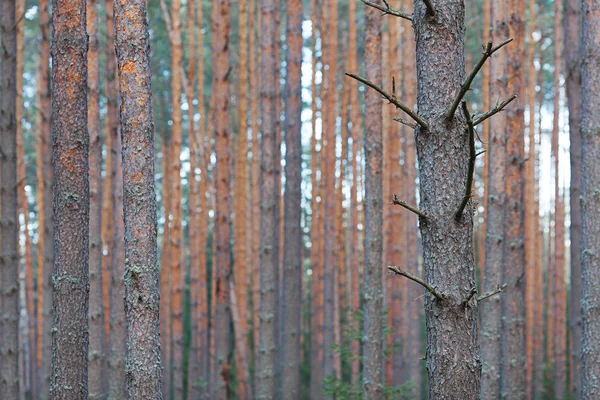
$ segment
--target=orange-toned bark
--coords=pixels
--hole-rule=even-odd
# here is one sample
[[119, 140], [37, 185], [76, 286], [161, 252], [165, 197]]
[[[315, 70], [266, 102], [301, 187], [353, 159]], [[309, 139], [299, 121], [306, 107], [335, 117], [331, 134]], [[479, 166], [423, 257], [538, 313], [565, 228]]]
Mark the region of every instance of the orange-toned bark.
[[555, 238], [555, 250], [554, 305], [555, 309], [554, 314], [555, 322], [554, 324], [555, 330], [552, 336], [554, 341], [554, 353], [555, 377], [554, 381], [555, 393], [555, 398], [563, 398], [566, 388], [566, 325], [566, 296], [565, 273], [565, 241], [564, 200], [561, 195], [556, 203]]
[[[478, 245], [479, 263], [478, 262], [479, 271], [480, 287], [483, 288], [485, 272], [485, 250], [486, 252], [485, 240], [487, 229], [487, 217], [485, 214], [487, 212], [488, 182], [489, 165], [487, 157], [483, 157], [482, 180], [482, 184], [484, 192], [482, 198], [482, 205], [484, 210], [484, 217], [480, 229], [481, 233]], [[485, 63], [481, 71], [482, 79], [482, 86], [481, 90], [482, 96], [482, 110], [488, 110], [490, 103], [490, 63]], [[483, 43], [487, 42], [491, 36], [491, 11], [490, 0], [483, 0]], [[482, 123], [482, 137], [483, 143], [489, 143], [490, 126], [488, 119]]]
[[252, 388], [250, 385], [250, 380], [248, 366], [248, 355], [247, 348], [244, 344], [240, 345], [240, 343], [245, 343], [246, 339], [243, 335], [244, 331], [241, 330], [242, 323], [239, 311], [240, 307], [237, 300], [237, 292], [234, 281], [230, 280], [230, 293], [231, 311], [234, 328], [234, 335], [237, 347], [235, 350], [235, 358], [239, 376], [238, 377], [239, 381], [237, 389], [237, 398], [242, 399], [252, 399]]

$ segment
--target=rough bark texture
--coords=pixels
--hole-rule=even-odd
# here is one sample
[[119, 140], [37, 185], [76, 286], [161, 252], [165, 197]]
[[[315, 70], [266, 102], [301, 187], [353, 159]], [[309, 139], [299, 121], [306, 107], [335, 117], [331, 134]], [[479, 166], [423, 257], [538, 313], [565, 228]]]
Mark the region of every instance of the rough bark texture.
[[279, 213], [276, 205], [279, 201], [277, 164], [279, 164], [276, 128], [276, 110], [278, 66], [275, 49], [278, 44], [276, 29], [277, 14], [279, 9], [278, 4], [272, 0], [261, 0], [262, 26], [261, 49], [262, 54], [261, 71], [261, 108], [262, 130], [261, 165], [261, 207], [260, 236], [261, 240], [260, 249], [261, 258], [260, 281], [260, 315], [258, 364], [256, 370], [256, 399], [275, 399], [277, 387], [276, 383], [278, 332], [276, 313], [278, 313], [277, 297], [279, 263], [278, 258], [278, 243], [276, 239], [279, 229]]
[[54, 181], [54, 243], [55, 255], [52, 279], [53, 297], [52, 372], [50, 386], [52, 399], [86, 399], [88, 395], [88, 304], [89, 288], [88, 265], [89, 193], [88, 170], [89, 139], [87, 121], [87, 59], [86, 8], [85, 0], [53, 0], [52, 93], [52, 126]]
[[[506, 118], [505, 113], [501, 113], [489, 121], [489, 144], [486, 155], [488, 166], [488, 184], [485, 194], [487, 198], [486, 217], [486, 227], [485, 276], [482, 293], [493, 290], [499, 285], [503, 284], [502, 269], [504, 262], [504, 247], [505, 205], [506, 201], [505, 188], [506, 139], [505, 134]], [[501, 300], [499, 295], [486, 300], [482, 305], [481, 355], [482, 359], [482, 399], [499, 399], [501, 389], [500, 382], [502, 353], [501, 348]], [[505, 76], [506, 72], [506, 53], [501, 51], [490, 60], [490, 97], [492, 101], [507, 97]], [[495, 43], [499, 43], [508, 37], [508, 27], [506, 19], [506, 6], [502, 1], [492, 0], [493, 26], [492, 37]]]
[[1, 277], [0, 302], [2, 309], [0, 316], [0, 390], [3, 397], [14, 399], [19, 398], [19, 290], [18, 225], [17, 212], [17, 153], [16, 90], [17, 53], [15, 1], [5, 0], [0, 3], [1, 54], [0, 73], [0, 90], [2, 94], [0, 102], [0, 147], [3, 151], [0, 155], [1, 184], [0, 189], [1, 204], [0, 227], [1, 236], [0, 259], [0, 273]]
[[[364, 143], [365, 155], [365, 223], [364, 284], [363, 288], [364, 300], [363, 352], [364, 356], [363, 385], [364, 399], [383, 399], [383, 327], [382, 246], [382, 175], [383, 171], [382, 148], [382, 103], [379, 95], [369, 89], [365, 94], [365, 139]], [[367, 79], [380, 86], [382, 80], [381, 71], [381, 34], [380, 15], [376, 10], [368, 7], [365, 10], [365, 69]]]
[[284, 209], [285, 221], [284, 244], [283, 285], [282, 291], [283, 301], [283, 345], [282, 398], [291, 400], [296, 399], [300, 396], [300, 340], [302, 274], [301, 190], [302, 172], [301, 114], [302, 108], [301, 89], [302, 37], [302, 2], [298, 0], [287, 2], [287, 43], [288, 47], [286, 57], [287, 65], [285, 103], [286, 127], [286, 148]]
[[525, 96], [521, 96], [525, 89], [523, 70], [525, 62], [525, 26], [522, 18], [525, 14], [525, 2], [521, 0], [511, 0], [508, 5], [508, 17], [509, 37], [514, 38], [514, 43], [507, 55], [507, 95], [516, 94], [521, 95], [506, 108], [506, 150], [504, 178], [506, 199], [503, 252], [505, 257], [502, 269], [502, 282], [509, 284], [500, 298], [502, 310], [502, 328], [501, 343], [502, 353], [501, 376], [501, 395], [511, 399], [525, 399], [526, 395], [526, 366], [525, 331], [525, 262], [524, 233], [524, 112]]
[[146, 2], [139, 0], [124, 4], [116, 2], [115, 12], [116, 44], [121, 103], [120, 108], [120, 128], [122, 140], [123, 206], [124, 222], [125, 258], [124, 275], [127, 355], [125, 367], [127, 399], [158, 399], [162, 398], [159, 323], [159, 272], [157, 254], [157, 228], [154, 177], [154, 132], [150, 75], [150, 52], [148, 28], [146, 17]]
[[229, 103], [228, 88], [230, 71], [228, 45], [229, 41], [230, 7], [229, 0], [219, 0], [212, 5], [212, 30], [213, 34], [212, 49], [213, 81], [213, 95], [215, 99], [215, 106], [213, 118], [213, 124], [217, 164], [214, 175], [216, 191], [216, 214], [214, 239], [216, 248], [216, 258], [212, 268], [216, 268], [215, 295], [215, 313], [214, 317], [215, 329], [215, 355], [216, 359], [214, 372], [216, 376], [216, 383], [211, 398], [220, 400], [228, 398], [230, 350], [230, 323], [231, 325], [229, 282], [231, 278], [230, 233], [230, 198], [229, 194], [230, 174], [230, 135], [227, 118]]
[[420, 188], [420, 209], [427, 213], [427, 219], [420, 218], [420, 229], [423, 242], [423, 252], [425, 280], [445, 294], [443, 301], [428, 295], [425, 299], [427, 342], [426, 364], [429, 378], [429, 397], [437, 399], [479, 399], [481, 365], [479, 355], [478, 330], [478, 306], [474, 300], [463, 306], [463, 302], [468, 291], [475, 286], [474, 253], [472, 240], [473, 224], [473, 206], [470, 201], [458, 222], [453, 217], [464, 195], [469, 161], [468, 136], [464, 117], [458, 112], [450, 122], [444, 117], [445, 111], [454, 100], [464, 76], [464, 2], [460, 0], [437, 2], [435, 17], [430, 15], [423, 3], [416, 3], [414, 19], [417, 46], [418, 108], [420, 115], [428, 121], [430, 131], [426, 132], [419, 126], [416, 138], [419, 166]]
[[40, 399], [44, 400], [48, 398], [49, 394], [50, 370], [51, 366], [51, 341], [52, 319], [51, 315], [52, 301], [52, 288], [51, 281], [54, 258], [53, 236], [54, 230], [52, 205], [53, 191], [52, 187], [53, 181], [52, 152], [50, 147], [51, 138], [50, 81], [50, 19], [47, 0], [41, 0], [38, 5], [39, 11], [41, 40], [40, 41], [40, 56], [37, 87], [37, 103], [39, 112], [36, 117], [37, 140], [36, 157], [38, 161], [36, 168], [37, 185], [38, 233], [38, 268], [37, 285], [38, 289], [36, 347], [37, 375], [37, 394]]
[[580, 61], [581, 27], [581, 2], [577, 0], [564, 0], [564, 17], [563, 22], [565, 69], [565, 79], [569, 119], [570, 157], [570, 194], [569, 198], [570, 220], [570, 289], [569, 316], [571, 391], [573, 398], [579, 398], [581, 394], [581, 259], [580, 255], [581, 243], [581, 214], [580, 193], [581, 171], [581, 137], [580, 130], [581, 108], [581, 65]]
[[[483, 221], [479, 229], [482, 231], [478, 247], [479, 253], [479, 261], [478, 265], [479, 271], [479, 285], [480, 289], [484, 287], [484, 281], [486, 261], [486, 246], [487, 224], [487, 219], [484, 214]], [[490, 79], [491, 63], [486, 62], [483, 67], [481, 72], [482, 78], [481, 97], [482, 95], [482, 109], [487, 111], [490, 107]], [[483, 0], [483, 39], [482, 43], [486, 43], [492, 36], [491, 17], [491, 0]], [[488, 157], [483, 157], [482, 179], [483, 193], [481, 201], [485, 214], [487, 212], [488, 188], [488, 180], [489, 162]], [[490, 121], [484, 121], [482, 125], [482, 137], [483, 143], [489, 143], [490, 125]]]
[[582, 79], [582, 120], [581, 124], [582, 156], [581, 204], [582, 208], [582, 245], [581, 249], [582, 273], [582, 319], [583, 323], [582, 344], [582, 398], [589, 399], [600, 396], [600, 347], [597, 339], [600, 335], [600, 309], [597, 304], [600, 293], [600, 165], [600, 116], [597, 111], [600, 107], [600, 25], [600, 4], [592, 0], [583, 0]]
[[106, 388], [102, 378], [104, 369], [104, 331], [102, 291], [102, 249], [101, 226], [101, 188], [102, 146], [100, 132], [99, 103], [98, 25], [97, 4], [96, 0], [87, 0], [86, 7], [87, 16], [86, 17], [87, 31], [89, 38], [89, 47], [87, 56], [88, 70], [88, 129], [90, 137], [89, 166], [90, 199], [89, 254], [90, 301], [88, 322], [90, 331], [89, 340], [88, 368], [89, 380], [89, 399], [102, 399]]

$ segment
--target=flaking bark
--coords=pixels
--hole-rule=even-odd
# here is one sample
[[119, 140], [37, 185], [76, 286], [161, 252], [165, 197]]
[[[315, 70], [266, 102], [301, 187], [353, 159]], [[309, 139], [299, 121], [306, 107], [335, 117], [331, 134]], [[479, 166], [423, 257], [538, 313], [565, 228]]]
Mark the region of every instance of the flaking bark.
[[88, 269], [89, 223], [89, 192], [88, 169], [89, 139], [87, 120], [87, 54], [88, 46], [86, 30], [86, 0], [53, 0], [52, 91], [52, 131], [54, 178], [54, 194], [53, 203], [55, 228], [54, 233], [55, 258], [52, 277], [53, 297], [52, 371], [50, 385], [50, 391], [52, 399], [86, 399], [88, 395], [88, 307], [89, 285]]

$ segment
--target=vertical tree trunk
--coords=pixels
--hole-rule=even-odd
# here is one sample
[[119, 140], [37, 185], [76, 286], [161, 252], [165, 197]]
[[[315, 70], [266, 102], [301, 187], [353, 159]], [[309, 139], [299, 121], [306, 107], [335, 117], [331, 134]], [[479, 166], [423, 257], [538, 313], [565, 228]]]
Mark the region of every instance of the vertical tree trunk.
[[261, 259], [260, 282], [260, 308], [259, 347], [256, 386], [257, 398], [267, 399], [276, 397], [277, 386], [276, 382], [278, 331], [276, 316], [278, 312], [277, 297], [279, 261], [276, 237], [279, 229], [279, 218], [277, 205], [279, 201], [277, 165], [279, 161], [278, 155], [276, 125], [276, 107], [278, 79], [278, 61], [275, 56], [279, 42], [276, 27], [277, 14], [279, 10], [278, 4], [271, 0], [262, 0], [261, 74], [261, 113], [262, 119], [261, 176], [261, 194], [260, 249]]
[[286, 61], [287, 67], [285, 100], [286, 130], [286, 146], [284, 216], [285, 214], [283, 288], [282, 292], [283, 300], [283, 342], [282, 399], [297, 399], [300, 395], [300, 323], [301, 319], [302, 269], [301, 197], [302, 165], [301, 120], [302, 102], [301, 95], [302, 31], [302, 23], [303, 17], [302, 2], [298, 0], [287, 2], [287, 50]]
[[17, 216], [17, 165], [16, 144], [17, 140], [16, 99], [17, 38], [16, 25], [15, 1], [5, 0], [0, 3], [0, 25], [2, 32], [1, 44], [0, 87], [1, 96], [0, 105], [0, 145], [2, 152], [0, 159], [1, 205], [1, 218], [0, 273], [2, 277], [0, 299], [2, 306], [2, 315], [0, 319], [0, 376], [0, 389], [3, 396], [8, 398], [17, 399], [19, 395], [19, 351], [18, 347], [19, 337], [19, 277], [18, 238], [19, 226]]
[[87, 120], [87, 58], [86, 5], [85, 0], [53, 0], [53, 13], [52, 18], [54, 44], [52, 50], [52, 119], [54, 182], [54, 247], [56, 254], [52, 278], [53, 296], [52, 373], [50, 387], [52, 399], [86, 399], [88, 395], [88, 307], [89, 285], [88, 269], [89, 223], [89, 196], [88, 165], [89, 140]]
[[566, 345], [567, 341], [566, 332], [566, 288], [564, 272], [565, 268], [565, 239], [564, 202], [560, 194], [556, 202], [555, 239], [556, 246], [555, 257], [555, 288], [554, 292], [555, 302], [555, 331], [552, 336], [555, 343], [554, 349], [555, 373], [554, 379], [555, 397], [559, 399], [564, 398], [566, 387]]
[[[406, 311], [407, 315], [406, 322], [408, 333], [406, 341], [406, 357], [408, 378], [412, 381], [415, 387], [414, 394], [418, 400], [421, 395], [421, 366], [422, 360], [421, 313], [422, 301], [413, 301], [422, 294], [422, 288], [408, 282], [407, 289]], [[416, 84], [417, 80], [415, 50], [413, 45], [414, 41], [414, 31], [404, 26], [404, 50], [403, 54], [404, 60], [403, 70], [404, 75], [403, 84], [404, 82], [403, 98], [412, 110], [416, 103]], [[404, 163], [403, 168], [404, 176], [405, 200], [411, 204], [416, 204], [416, 180], [417, 176], [416, 165], [415, 137], [413, 131], [404, 126], [405, 133], [404, 154]], [[417, 252], [418, 238], [416, 234], [418, 221], [413, 214], [404, 212], [405, 225], [406, 249], [407, 271], [416, 276], [420, 276], [418, 264], [418, 256]], [[405, 3], [408, 10], [410, 1], [406, 0]]]
[[[106, 0], [105, 5], [106, 36], [105, 59], [105, 83], [106, 111], [104, 131], [104, 143], [106, 151], [105, 166], [106, 173], [103, 181], [102, 232], [102, 240], [105, 250], [102, 267], [104, 327], [105, 345], [104, 343], [105, 364], [104, 368], [108, 369], [111, 332], [110, 324], [111, 318], [110, 310], [114, 230], [113, 187], [116, 177], [115, 146], [112, 141], [117, 137], [118, 127], [118, 91], [116, 59], [114, 44], [114, 21], [113, 0]], [[104, 373], [104, 383], [105, 387], [110, 387], [107, 373]]]
[[[125, 398], [126, 394], [126, 336], [124, 296], [124, 266], [125, 256], [124, 241], [123, 178], [122, 165], [123, 159], [120, 126], [113, 131], [114, 135], [111, 139], [115, 175], [113, 180], [112, 193], [113, 221], [113, 241], [111, 271], [110, 316], [111, 322], [109, 368], [109, 398]], [[115, 8], [115, 13], [119, 12]]]
[[121, 102], [120, 113], [122, 145], [123, 203], [125, 252], [124, 285], [127, 340], [126, 378], [128, 399], [159, 399], [161, 395], [161, 376], [159, 318], [159, 273], [157, 255], [157, 229], [154, 178], [154, 132], [152, 118], [152, 96], [150, 80], [150, 47], [145, 2], [137, 1], [125, 8], [120, 2], [115, 2], [116, 42]]
[[[502, 349], [501, 388], [502, 395], [512, 399], [526, 399], [526, 363], [525, 330], [525, 279], [524, 214], [524, 97], [519, 97], [506, 108], [506, 149], [504, 177], [506, 201], [505, 206], [504, 245], [504, 261], [502, 269], [502, 281], [508, 285], [504, 294], [500, 296], [502, 311], [502, 326], [501, 345]], [[508, 19], [509, 37], [516, 39], [514, 45], [507, 54], [507, 85], [508, 93], [523, 93], [525, 88], [522, 67], [525, 63], [525, 29], [522, 18], [525, 14], [525, 2], [518, 0], [511, 0], [508, 5]]]
[[[486, 236], [484, 292], [492, 290], [499, 285], [503, 283], [502, 270], [504, 263], [504, 231], [506, 203], [505, 185], [506, 161], [506, 115], [499, 114], [489, 124], [489, 130], [488, 151], [486, 155], [488, 167], [488, 184], [486, 188], [487, 205], [486, 210]], [[486, 301], [482, 306], [482, 321], [481, 344], [482, 366], [482, 386], [481, 391], [483, 399], [498, 399], [501, 392], [501, 365], [502, 360], [501, 337], [501, 298], [497, 296]], [[503, 52], [494, 56], [490, 64], [490, 97], [493, 101], [497, 99], [506, 97], [506, 57]], [[493, 31], [492, 35], [494, 42], [498, 43], [507, 38], [509, 33], [506, 6], [503, 1], [492, 0]]]
[[41, 35], [40, 48], [40, 61], [37, 86], [37, 102], [39, 111], [36, 117], [36, 127], [38, 133], [36, 155], [38, 162], [36, 173], [38, 196], [38, 277], [37, 334], [36, 353], [38, 372], [38, 397], [43, 400], [49, 398], [49, 390], [51, 370], [52, 347], [52, 272], [54, 261], [54, 252], [53, 239], [54, 233], [53, 210], [53, 176], [51, 142], [50, 76], [50, 18], [47, 0], [40, 0], [39, 5], [40, 31]]
[[568, 315], [569, 315], [571, 390], [574, 399], [580, 397], [581, 389], [581, 272], [581, 260], [580, 256], [581, 242], [581, 214], [580, 193], [581, 171], [581, 138], [580, 130], [581, 106], [581, 67], [580, 60], [581, 28], [581, 15], [580, 2], [576, 0], [565, 0], [563, 26], [564, 32], [565, 79], [569, 117], [570, 159], [570, 201], [569, 205], [570, 213], [570, 295]]
[[600, 51], [600, 4], [594, 1], [583, 0], [582, 78], [582, 120], [581, 124], [582, 142], [582, 179], [581, 183], [582, 229], [582, 319], [583, 323], [582, 346], [582, 398], [592, 398], [600, 396], [600, 350], [597, 338], [600, 333], [600, 310], [597, 306], [597, 300], [600, 295], [600, 278], [598, 269], [600, 249], [600, 199], [597, 192], [600, 187], [600, 128], [600, 116], [597, 112], [600, 106], [600, 64], [597, 55]]
[[230, 325], [231, 321], [229, 283], [231, 272], [230, 241], [230, 210], [229, 206], [230, 160], [230, 134], [228, 130], [227, 114], [229, 106], [228, 86], [230, 69], [228, 47], [229, 40], [230, 6], [229, 0], [220, 0], [213, 3], [212, 16], [213, 97], [215, 95], [215, 106], [213, 120], [217, 166], [215, 171], [216, 199], [216, 216], [214, 241], [216, 245], [216, 258], [212, 268], [216, 268], [215, 295], [215, 313], [214, 318], [215, 332], [218, 336], [215, 340], [216, 363], [214, 372], [218, 374], [214, 392], [210, 398], [219, 399], [227, 399], [229, 381]]
[[[373, 91], [366, 91], [365, 96], [365, 140], [364, 144], [365, 152], [365, 222], [364, 287], [363, 291], [364, 299], [363, 353], [364, 357], [363, 384], [363, 391], [365, 399], [382, 399], [384, 386], [382, 368], [383, 332], [382, 255], [382, 172], [383, 162], [382, 158], [381, 101], [380, 96]], [[381, 70], [381, 37], [380, 14], [374, 9], [368, 7], [365, 11], [365, 68], [367, 79], [379, 85], [382, 81]]]
[[90, 399], [103, 399], [105, 386], [102, 378], [104, 363], [104, 353], [102, 283], [102, 249], [101, 226], [101, 180], [102, 158], [102, 146], [100, 134], [99, 100], [98, 41], [98, 20], [96, 0], [86, 0], [86, 20], [89, 45], [87, 57], [88, 69], [88, 91], [87, 95], [88, 107], [88, 129], [90, 137], [89, 168], [90, 199], [89, 256], [90, 301], [88, 322], [90, 330], [88, 363], [89, 395]]
[[535, 40], [533, 34], [536, 28], [535, 19], [535, 0], [529, 0], [529, 40], [527, 48], [527, 61], [528, 78], [527, 97], [529, 122], [528, 127], [529, 149], [525, 166], [525, 258], [526, 316], [525, 329], [527, 362], [526, 367], [526, 392], [528, 400], [533, 400], [533, 393], [534, 376], [533, 371], [537, 366], [534, 362], [534, 353], [535, 331], [536, 327], [534, 323], [537, 305], [536, 297], [539, 293], [536, 286], [536, 248], [538, 224], [538, 216], [535, 212], [535, 163], [536, 157], [535, 134], [535, 108], [537, 73], [535, 66]]

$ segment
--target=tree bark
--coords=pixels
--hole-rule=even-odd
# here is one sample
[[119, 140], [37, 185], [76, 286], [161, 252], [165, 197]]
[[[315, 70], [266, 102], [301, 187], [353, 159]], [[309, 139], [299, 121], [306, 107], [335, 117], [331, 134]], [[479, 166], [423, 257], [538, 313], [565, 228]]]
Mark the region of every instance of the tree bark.
[[[524, 104], [525, 96], [520, 96], [506, 108], [506, 152], [504, 178], [506, 200], [503, 250], [504, 260], [502, 271], [502, 282], [508, 285], [504, 293], [500, 296], [502, 311], [502, 328], [501, 343], [502, 353], [501, 376], [501, 394], [512, 399], [526, 399], [526, 362], [525, 329], [525, 281], [524, 214]], [[507, 54], [507, 94], [522, 94], [525, 88], [522, 70], [525, 63], [525, 29], [522, 17], [525, 13], [525, 2], [518, 0], [511, 0], [508, 5], [508, 19], [509, 37], [514, 39], [514, 46]]]
[[288, 47], [286, 57], [287, 71], [286, 75], [285, 114], [286, 148], [284, 213], [285, 217], [283, 287], [283, 342], [282, 399], [297, 399], [300, 395], [300, 336], [301, 307], [303, 268], [302, 258], [301, 205], [301, 178], [302, 166], [301, 120], [302, 102], [301, 95], [302, 31], [303, 12], [301, 0], [287, 1], [287, 43]]
[[[363, 392], [365, 399], [383, 399], [383, 368], [382, 352], [383, 348], [383, 319], [382, 260], [382, 175], [383, 171], [382, 146], [381, 100], [378, 94], [370, 90], [365, 93], [365, 140], [364, 144], [365, 154], [365, 223], [364, 284], [363, 288], [364, 300], [363, 352], [364, 357], [363, 384]], [[365, 68], [367, 79], [377, 84], [381, 84], [382, 79], [381, 72], [381, 37], [380, 14], [374, 9], [368, 7], [365, 11]]]
[[[423, 3], [416, 3], [414, 18], [417, 45], [418, 107], [420, 115], [428, 121], [430, 132], [424, 132], [422, 127], [417, 128], [416, 144], [419, 163], [420, 191], [420, 209], [427, 213], [427, 218], [420, 218], [420, 229], [423, 242], [423, 252], [425, 280], [445, 293], [443, 301], [428, 295], [425, 299], [427, 342], [426, 364], [429, 378], [429, 397], [437, 399], [479, 399], [481, 366], [479, 356], [477, 303], [473, 301], [463, 306], [467, 288], [475, 288], [474, 253], [472, 240], [473, 222], [473, 205], [469, 202], [459, 221], [451, 221], [464, 194], [469, 155], [466, 121], [458, 113], [450, 122], [443, 117], [445, 108], [450, 106], [464, 77], [464, 2], [460, 0], [440, 2], [433, 17]], [[438, 82], [446, 82], [441, 88]]]
[[[501, 114], [496, 116], [489, 123], [488, 153], [486, 155], [488, 167], [486, 193], [487, 200], [486, 215], [486, 237], [484, 293], [492, 290], [499, 285], [503, 284], [502, 268], [504, 264], [505, 220], [505, 214], [507, 198], [505, 193], [506, 153], [506, 116]], [[482, 360], [482, 399], [496, 399], [500, 397], [501, 389], [501, 372], [502, 359], [501, 336], [502, 325], [501, 318], [501, 303], [500, 295], [487, 300], [482, 306], [481, 356]], [[507, 97], [506, 78], [507, 65], [505, 53], [501, 52], [491, 60], [490, 69], [490, 100], [494, 100]], [[491, 36], [496, 44], [504, 40], [509, 36], [506, 5], [502, 1], [492, 0], [493, 29]]]
[[17, 39], [15, 1], [5, 0], [0, 3], [0, 26], [2, 33], [1, 43], [0, 90], [2, 94], [0, 102], [0, 147], [2, 151], [0, 158], [1, 223], [0, 268], [1, 281], [0, 303], [2, 307], [2, 315], [0, 319], [0, 389], [5, 398], [18, 399], [19, 393], [19, 374], [19, 272], [18, 241], [19, 225], [17, 217], [17, 136], [16, 105], [17, 89], [16, 85], [17, 61]]
[[214, 318], [215, 328], [215, 352], [216, 362], [214, 371], [217, 375], [215, 389], [211, 399], [226, 399], [228, 395], [229, 376], [230, 328], [231, 324], [229, 282], [231, 278], [230, 235], [230, 198], [229, 194], [230, 172], [230, 133], [228, 129], [227, 115], [229, 106], [228, 86], [230, 69], [228, 48], [229, 38], [230, 8], [229, 0], [218, 0], [212, 6], [212, 33], [213, 96], [215, 96], [215, 106], [213, 120], [217, 166], [215, 171], [216, 201], [216, 214], [214, 239], [216, 246], [216, 258], [212, 268], [216, 268], [215, 295], [215, 314]]
[[115, 13], [116, 43], [121, 105], [120, 110], [120, 128], [122, 140], [122, 156], [124, 235], [125, 245], [124, 289], [127, 353], [125, 372], [127, 399], [161, 399], [161, 375], [159, 317], [159, 272], [157, 254], [157, 228], [154, 177], [154, 135], [150, 65], [150, 46], [145, 2], [140, 0], [126, 6], [116, 1]]
[[52, 200], [53, 196], [53, 176], [51, 142], [50, 78], [50, 19], [47, 0], [41, 0], [38, 5], [40, 22], [40, 63], [38, 72], [37, 91], [37, 97], [38, 113], [36, 117], [37, 141], [36, 151], [37, 167], [36, 165], [38, 224], [38, 260], [37, 287], [38, 293], [37, 300], [36, 353], [37, 373], [34, 377], [37, 381], [37, 394], [40, 399], [44, 400], [49, 397], [49, 389], [52, 352], [51, 347], [52, 340], [51, 336], [52, 324], [51, 310], [52, 306], [52, 289], [51, 282], [54, 259], [54, 251], [53, 242], [54, 230]]
[[600, 4], [590, 0], [583, 0], [582, 54], [582, 114], [581, 127], [582, 151], [581, 210], [582, 214], [582, 245], [581, 249], [582, 273], [582, 319], [583, 323], [582, 344], [582, 398], [592, 398], [600, 396], [600, 350], [597, 338], [600, 334], [600, 310], [597, 306], [597, 300], [600, 295], [600, 276], [599, 272], [600, 258], [600, 199], [597, 192], [600, 187], [600, 123], [600, 116], [597, 112], [600, 106], [600, 51]]
[[52, 399], [86, 399], [88, 395], [88, 307], [89, 285], [88, 269], [89, 223], [89, 189], [88, 172], [89, 138], [87, 120], [87, 61], [86, 4], [84, 0], [53, 0], [52, 95], [52, 123], [54, 178], [54, 248], [56, 253], [52, 278], [53, 296], [52, 372], [50, 386]]
[[97, 5], [96, 0], [86, 0], [86, 20], [89, 45], [87, 57], [88, 71], [87, 81], [88, 87], [87, 99], [88, 103], [88, 129], [90, 137], [89, 168], [90, 199], [89, 268], [90, 291], [88, 324], [90, 329], [88, 362], [89, 398], [94, 399], [103, 399], [105, 386], [103, 381], [104, 361], [104, 352], [102, 282], [102, 273], [101, 198], [102, 145], [100, 131], [99, 104], [98, 24]]
[[564, 35], [565, 79], [569, 120], [570, 156], [570, 193], [569, 197], [570, 221], [570, 282], [569, 321], [571, 388], [573, 399], [581, 396], [581, 260], [580, 256], [581, 242], [581, 214], [580, 193], [581, 171], [581, 135], [580, 130], [581, 108], [581, 66], [580, 62], [581, 28], [581, 13], [580, 2], [576, 0], [564, 0], [564, 9], [563, 30]]

